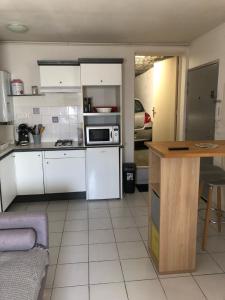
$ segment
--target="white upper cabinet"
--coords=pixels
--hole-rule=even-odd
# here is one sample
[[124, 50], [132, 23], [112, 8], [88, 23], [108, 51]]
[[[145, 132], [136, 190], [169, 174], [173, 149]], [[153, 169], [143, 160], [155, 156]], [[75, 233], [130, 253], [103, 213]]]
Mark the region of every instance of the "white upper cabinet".
[[44, 194], [43, 171], [42, 156], [42, 152], [36, 151], [33, 152], [19, 152], [14, 154], [15, 156], [16, 179], [17, 185], [17, 194], [19, 195], [40, 194]]
[[83, 63], [85, 64], [81, 64], [81, 84], [85, 86], [99, 86], [122, 85], [122, 66], [121, 64], [113, 63], [112, 64], [108, 63]]
[[1, 187], [2, 207], [2, 208], [4, 212], [7, 208], [12, 202], [16, 196], [16, 187], [15, 170], [15, 166], [14, 155], [10, 154], [2, 160], [1, 160], [0, 164], [1, 182]]
[[53, 87], [62, 88], [67, 88], [80, 87], [80, 66], [57, 65], [40, 65], [40, 82], [41, 88], [49, 88]]

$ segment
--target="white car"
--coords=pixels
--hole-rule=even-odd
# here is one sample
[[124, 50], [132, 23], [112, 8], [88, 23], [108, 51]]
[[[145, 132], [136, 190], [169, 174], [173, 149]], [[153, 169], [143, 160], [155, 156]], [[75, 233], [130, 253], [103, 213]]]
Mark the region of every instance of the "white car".
[[135, 115], [134, 130], [134, 138], [135, 142], [142, 141], [147, 141], [152, 140], [152, 124], [150, 115], [146, 112], [142, 104], [140, 99], [136, 98], [134, 100], [134, 111]]

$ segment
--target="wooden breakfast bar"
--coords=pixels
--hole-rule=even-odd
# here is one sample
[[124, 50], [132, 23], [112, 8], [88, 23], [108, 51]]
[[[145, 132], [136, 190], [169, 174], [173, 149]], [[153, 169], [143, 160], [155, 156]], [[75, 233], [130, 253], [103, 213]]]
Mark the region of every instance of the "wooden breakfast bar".
[[[149, 149], [149, 186], [149, 248], [153, 259], [159, 273], [163, 274], [189, 272], [193, 272], [196, 267], [196, 245], [198, 205], [200, 162], [200, 157], [208, 157], [225, 156], [225, 141], [219, 140], [217, 141], [196, 141], [174, 142], [146, 142], [145, 144]], [[185, 150], [175, 149], [169, 150], [169, 148], [188, 148]], [[207, 144], [209, 148], [201, 148]]]

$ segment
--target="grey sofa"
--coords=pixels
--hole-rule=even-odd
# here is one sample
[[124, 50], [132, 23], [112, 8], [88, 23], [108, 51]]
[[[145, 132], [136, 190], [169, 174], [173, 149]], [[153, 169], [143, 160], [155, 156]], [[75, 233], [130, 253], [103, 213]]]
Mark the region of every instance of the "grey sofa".
[[48, 263], [48, 228], [47, 215], [44, 213], [22, 213], [7, 212], [3, 213], [0, 213], [0, 290], [0, 300], [42, 300], [46, 278]]

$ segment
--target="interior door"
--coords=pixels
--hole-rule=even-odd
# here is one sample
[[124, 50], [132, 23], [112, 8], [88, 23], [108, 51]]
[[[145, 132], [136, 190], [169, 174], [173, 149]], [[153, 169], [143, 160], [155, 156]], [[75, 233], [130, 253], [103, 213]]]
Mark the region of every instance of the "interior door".
[[153, 124], [152, 137], [153, 141], [175, 141], [176, 131], [176, 112], [177, 90], [177, 67], [178, 57], [173, 57], [154, 63], [153, 82], [153, 115], [152, 113], [153, 120]]
[[193, 69], [188, 72], [187, 100], [186, 113], [186, 140], [213, 140], [215, 131], [215, 114], [217, 94], [218, 72], [218, 63], [213, 63], [208, 65]]

